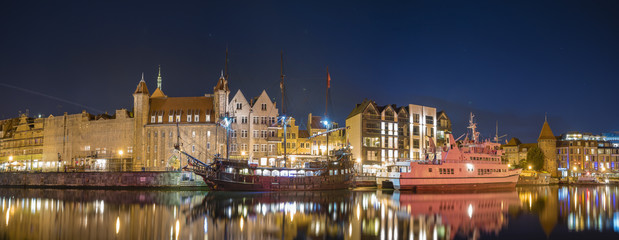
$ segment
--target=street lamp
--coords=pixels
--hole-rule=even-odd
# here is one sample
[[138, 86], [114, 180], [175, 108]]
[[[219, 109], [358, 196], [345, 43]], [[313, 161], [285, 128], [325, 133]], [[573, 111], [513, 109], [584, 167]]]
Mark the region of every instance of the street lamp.
[[121, 171], [124, 171], [124, 158], [123, 160], [122, 156], [124, 152], [121, 150], [119, 150], [118, 153], [120, 155], [121, 165]]
[[8, 164], [10, 170], [12, 164], [13, 158], [12, 154], [11, 156], [9, 156], [8, 160], [9, 158], [9, 166]]
[[531, 170], [532, 168], [531, 164], [530, 166], [529, 164], [528, 169]]
[[327, 160], [329, 160], [329, 122], [327, 120], [323, 120], [322, 122], [324, 126], [325, 124], [326, 130], [326, 152]]

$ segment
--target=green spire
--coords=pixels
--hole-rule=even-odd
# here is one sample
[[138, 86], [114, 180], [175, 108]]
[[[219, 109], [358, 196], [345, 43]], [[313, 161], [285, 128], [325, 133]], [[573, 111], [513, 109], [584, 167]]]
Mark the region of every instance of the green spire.
[[161, 68], [159, 64], [159, 69], [157, 81], [157, 88], [161, 89], [162, 91], [162, 83], [161, 72]]

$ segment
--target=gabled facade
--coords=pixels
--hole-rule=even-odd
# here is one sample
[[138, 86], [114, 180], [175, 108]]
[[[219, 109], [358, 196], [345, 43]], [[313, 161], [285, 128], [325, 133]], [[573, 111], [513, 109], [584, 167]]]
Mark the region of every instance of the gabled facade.
[[257, 97], [248, 102], [243, 93], [239, 90], [228, 104], [228, 113], [231, 119], [231, 156], [238, 158], [246, 158], [261, 165], [274, 165], [278, 154], [276, 145], [280, 144], [280, 139], [276, 137], [279, 126], [277, 124], [279, 113], [277, 106], [264, 91]]
[[436, 131], [436, 112], [435, 108], [411, 104], [401, 107], [393, 105], [379, 106], [371, 100], [364, 100], [361, 104], [357, 104], [346, 120], [346, 140], [352, 147], [353, 157], [362, 164], [364, 173], [371, 173], [381, 166], [392, 163], [398, 160], [406, 160], [410, 159], [417, 160], [429, 157], [435, 157], [432, 153], [428, 153], [424, 150], [430, 145], [429, 141], [435, 141]]

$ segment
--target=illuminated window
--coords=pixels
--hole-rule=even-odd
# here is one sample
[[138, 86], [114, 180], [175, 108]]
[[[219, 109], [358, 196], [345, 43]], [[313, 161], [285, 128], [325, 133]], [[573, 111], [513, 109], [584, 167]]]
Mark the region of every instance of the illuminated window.
[[169, 120], [167, 121], [172, 122], [173, 122], [173, 115], [169, 115]]
[[187, 122], [191, 122], [192, 120], [191, 114], [190, 116], [188, 113], [187, 118]]
[[156, 118], [158, 118], [158, 123], [162, 123], [163, 116], [161, 115], [160, 115]]
[[180, 122], [181, 118], [181, 116], [180, 115], [176, 115], [176, 122]]
[[151, 123], [155, 123], [155, 117], [153, 114], [151, 117]]
[[194, 115], [194, 122], [199, 122], [199, 115]]
[[208, 114], [206, 115], [205, 116], [205, 120], [206, 122], [210, 122], [211, 120], [210, 119], [210, 115]]

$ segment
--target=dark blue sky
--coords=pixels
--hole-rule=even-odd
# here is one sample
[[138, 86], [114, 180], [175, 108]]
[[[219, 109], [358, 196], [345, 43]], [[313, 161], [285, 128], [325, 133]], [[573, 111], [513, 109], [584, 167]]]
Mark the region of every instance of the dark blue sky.
[[226, 45], [230, 52], [230, 85], [233, 95], [239, 88], [248, 96], [256, 96], [264, 89], [274, 98], [279, 99], [279, 53], [283, 50], [291, 113], [304, 123], [308, 112], [323, 114], [326, 67], [330, 68], [334, 119], [341, 123], [356, 104], [366, 98], [375, 100], [379, 105], [392, 104], [403, 105], [411, 103], [432, 106], [446, 111], [452, 120], [456, 135], [464, 133], [469, 111], [476, 112], [483, 136], [494, 135], [495, 122], [499, 121], [499, 132], [529, 142], [536, 139], [547, 111], [550, 124], [555, 134], [576, 130], [596, 133], [618, 131], [619, 51], [619, 2], [609, 1], [495, 1], [478, 2], [460, 1], [418, 1], [406, 3], [383, 1], [373, 3], [298, 1], [272, 2], [254, 1], [190, 2], [180, 3], [149, 1], [140, 3], [79, 1], [70, 3], [13, 1], [3, 2], [0, 8], [0, 117], [14, 117], [27, 109], [34, 114], [79, 113], [87, 105], [89, 113], [132, 107], [132, 95], [143, 71], [150, 90], [154, 91], [157, 65], [162, 64], [164, 80], [163, 90], [169, 96], [197, 96], [211, 92], [223, 67]]

